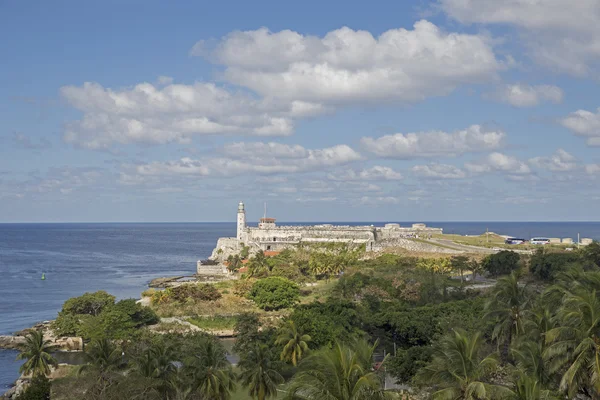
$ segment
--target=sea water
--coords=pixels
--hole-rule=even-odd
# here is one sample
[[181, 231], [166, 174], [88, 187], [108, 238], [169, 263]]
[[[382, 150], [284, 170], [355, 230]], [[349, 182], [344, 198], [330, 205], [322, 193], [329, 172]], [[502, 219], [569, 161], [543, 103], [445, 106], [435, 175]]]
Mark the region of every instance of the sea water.
[[[164, 276], [189, 275], [195, 273], [196, 261], [209, 256], [219, 237], [235, 237], [235, 223], [179, 223], [153, 224], [120, 223], [116, 224], [0, 224], [0, 334], [8, 334], [29, 327], [38, 322], [55, 318], [65, 300], [92, 291], [105, 290], [119, 298], [138, 298], [151, 279]], [[480, 234], [486, 231], [526, 238], [536, 236], [577, 238], [578, 232], [583, 237], [600, 238], [600, 223], [562, 222], [558, 223], [476, 222], [427, 222], [428, 225], [443, 228], [445, 233]], [[18, 377], [19, 362], [15, 361], [16, 351], [0, 350], [0, 393], [4, 392]], [[404, 226], [410, 226], [411, 222], [399, 222]], [[43, 272], [46, 279], [40, 280]], [[372, 223], [378, 227], [383, 223]]]

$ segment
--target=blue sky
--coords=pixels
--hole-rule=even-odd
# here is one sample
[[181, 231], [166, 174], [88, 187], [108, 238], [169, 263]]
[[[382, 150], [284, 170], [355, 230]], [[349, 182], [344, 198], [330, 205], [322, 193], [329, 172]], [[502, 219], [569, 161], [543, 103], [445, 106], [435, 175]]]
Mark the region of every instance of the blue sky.
[[238, 200], [245, 200], [250, 220], [257, 219], [268, 201], [270, 214], [282, 220], [311, 221], [600, 220], [600, 103], [598, 93], [600, 50], [600, 11], [595, 0], [573, 0], [568, 10], [560, 0], [498, 2], [494, 0], [448, 0], [401, 2], [247, 2], [71, 1], [0, 1], [0, 138], [0, 222], [155, 221], [233, 221]]

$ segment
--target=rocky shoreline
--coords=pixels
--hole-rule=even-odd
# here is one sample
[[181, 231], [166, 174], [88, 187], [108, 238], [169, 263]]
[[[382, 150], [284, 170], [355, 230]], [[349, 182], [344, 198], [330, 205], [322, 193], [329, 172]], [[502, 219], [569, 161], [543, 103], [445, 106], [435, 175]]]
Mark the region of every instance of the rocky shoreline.
[[33, 327], [17, 332], [13, 335], [8, 335], [0, 336], [0, 349], [14, 349], [18, 350], [26, 341], [26, 337], [29, 332], [33, 330], [41, 330], [44, 334], [44, 339], [50, 341], [50, 345], [57, 351], [74, 352], [83, 351], [83, 339], [79, 337], [59, 337], [55, 335], [50, 326], [51, 326], [52, 321], [44, 321], [44, 322], [36, 324]]

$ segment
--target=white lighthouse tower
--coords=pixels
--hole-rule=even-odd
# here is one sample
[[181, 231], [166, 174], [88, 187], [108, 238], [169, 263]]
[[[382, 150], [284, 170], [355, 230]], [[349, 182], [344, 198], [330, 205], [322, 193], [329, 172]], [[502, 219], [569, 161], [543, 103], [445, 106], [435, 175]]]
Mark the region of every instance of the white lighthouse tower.
[[238, 206], [237, 217], [237, 238], [240, 243], [243, 239], [243, 236], [244, 230], [246, 226], [246, 218], [244, 204], [241, 200]]

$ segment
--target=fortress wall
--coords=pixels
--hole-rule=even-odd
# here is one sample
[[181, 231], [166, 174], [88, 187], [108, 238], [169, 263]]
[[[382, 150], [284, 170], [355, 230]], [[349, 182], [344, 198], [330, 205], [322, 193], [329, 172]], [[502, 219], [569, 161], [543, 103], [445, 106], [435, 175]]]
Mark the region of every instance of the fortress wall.
[[238, 254], [241, 250], [240, 244], [236, 238], [218, 238], [217, 244], [210, 257], [211, 260], [222, 261], [226, 260], [230, 255]]
[[410, 236], [419, 235], [438, 234], [442, 234], [442, 228], [428, 228], [430, 227], [416, 229], [406, 227], [408, 228], [394, 228], [390, 229], [384, 228], [377, 229], [377, 238], [383, 240], [399, 238]]
[[348, 228], [337, 229], [314, 227], [302, 227], [302, 229], [277, 227], [268, 229], [248, 228], [248, 237], [249, 241], [269, 242], [293, 242], [306, 241], [310, 239], [322, 239], [322, 241], [349, 241], [358, 240], [367, 241], [376, 239], [373, 228], [365, 229], [346, 229]]

